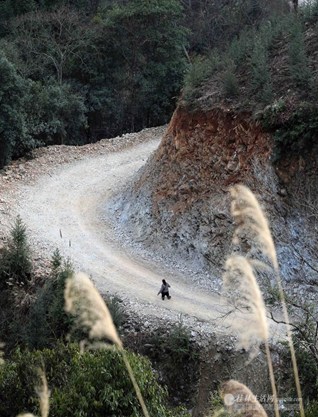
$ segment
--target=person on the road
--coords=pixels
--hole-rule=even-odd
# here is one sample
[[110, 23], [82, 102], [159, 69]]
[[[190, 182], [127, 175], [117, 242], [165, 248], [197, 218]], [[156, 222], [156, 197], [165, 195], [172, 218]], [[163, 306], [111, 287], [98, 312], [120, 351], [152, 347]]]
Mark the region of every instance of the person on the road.
[[167, 295], [168, 300], [169, 299], [171, 299], [171, 296], [169, 294], [169, 290], [170, 286], [163, 278], [161, 287], [157, 295], [161, 294], [162, 298], [163, 301]]

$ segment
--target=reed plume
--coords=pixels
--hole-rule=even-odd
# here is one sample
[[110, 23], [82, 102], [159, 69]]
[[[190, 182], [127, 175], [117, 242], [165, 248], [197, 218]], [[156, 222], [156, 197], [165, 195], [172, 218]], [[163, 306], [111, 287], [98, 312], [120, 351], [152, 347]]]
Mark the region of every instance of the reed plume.
[[120, 352], [129, 376], [134, 388], [142, 410], [145, 417], [150, 417], [139, 387], [123, 346], [122, 342], [119, 337], [110, 313], [104, 301], [88, 276], [82, 273], [79, 273], [68, 278], [64, 292], [65, 304], [65, 310], [75, 317], [79, 325], [87, 329], [90, 339], [101, 339], [106, 338], [112, 342]]
[[264, 255], [270, 260], [275, 269], [278, 269], [278, 265], [275, 247], [270, 231], [268, 223], [256, 198], [252, 192], [246, 187], [242, 185], [236, 185], [230, 188], [230, 193], [232, 198], [231, 209], [231, 213], [236, 223], [236, 227], [233, 240], [235, 241], [239, 240], [239, 236], [245, 235], [250, 237], [252, 240], [254, 245], [261, 250]]
[[253, 268], [249, 261], [242, 256], [234, 255], [227, 259], [225, 266], [225, 272], [223, 276], [224, 289], [231, 291], [235, 298], [236, 307], [245, 311], [248, 315], [245, 320], [238, 318], [234, 323], [234, 328], [238, 333], [240, 340], [240, 347], [247, 349], [255, 348], [261, 341], [265, 343], [266, 353], [274, 404], [275, 416], [279, 417], [279, 410], [275, 380], [268, 341], [269, 336], [269, 332], [265, 306], [261, 292], [257, 283]]
[[47, 380], [45, 374], [43, 370], [40, 371], [40, 376], [41, 384], [36, 390], [37, 394], [39, 398], [40, 405], [40, 409], [41, 417], [48, 417], [49, 413], [49, 404], [50, 392], [48, 388]]
[[[50, 391], [49, 391], [47, 382], [45, 374], [43, 370], [40, 370], [40, 376], [41, 384], [36, 389], [37, 394], [39, 398], [40, 408], [41, 417], [48, 417], [49, 415], [49, 403]], [[16, 417], [37, 417], [30, 413], [25, 413], [24, 414], [20, 414]]]
[[221, 394], [226, 410], [230, 413], [231, 417], [268, 417], [264, 409], [250, 389], [243, 384], [235, 380], [229, 380], [222, 385], [221, 390]]
[[88, 330], [90, 339], [101, 339], [106, 338], [115, 344], [117, 347], [122, 348], [122, 343], [115, 327], [110, 313], [104, 301], [90, 279], [84, 273], [78, 273], [67, 280], [64, 293], [65, 303], [65, 311], [73, 315], [80, 326]]
[[243, 310], [247, 315], [248, 324], [245, 320], [238, 320], [233, 324], [239, 335], [240, 339], [240, 347], [248, 349], [255, 345], [254, 341], [260, 341], [265, 342], [269, 336], [268, 326], [265, 307], [261, 292], [257, 283], [252, 266], [248, 260], [242, 256], [232, 256], [226, 260], [225, 268], [225, 272], [223, 276], [224, 289], [230, 291], [235, 298], [235, 304], [238, 309]]
[[285, 322], [286, 324], [288, 344], [290, 349], [296, 388], [299, 401], [300, 416], [305, 417], [301, 388], [299, 378], [298, 369], [295, 351], [293, 343], [290, 322], [284, 292], [280, 275], [275, 247], [268, 224], [267, 220], [254, 194], [246, 187], [242, 185], [236, 185], [230, 188], [230, 192], [232, 199], [231, 208], [231, 212], [237, 224], [237, 226], [234, 236], [234, 241], [239, 240], [240, 236], [244, 236], [249, 237], [254, 244], [272, 263], [275, 274]]

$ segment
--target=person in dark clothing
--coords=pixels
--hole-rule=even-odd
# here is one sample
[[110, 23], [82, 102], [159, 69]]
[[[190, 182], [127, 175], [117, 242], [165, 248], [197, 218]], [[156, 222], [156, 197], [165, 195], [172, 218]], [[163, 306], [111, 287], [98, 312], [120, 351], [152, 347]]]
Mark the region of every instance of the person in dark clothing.
[[170, 286], [163, 278], [161, 287], [157, 295], [161, 294], [162, 298], [163, 301], [167, 295], [168, 300], [169, 299], [172, 297], [169, 294], [169, 290]]

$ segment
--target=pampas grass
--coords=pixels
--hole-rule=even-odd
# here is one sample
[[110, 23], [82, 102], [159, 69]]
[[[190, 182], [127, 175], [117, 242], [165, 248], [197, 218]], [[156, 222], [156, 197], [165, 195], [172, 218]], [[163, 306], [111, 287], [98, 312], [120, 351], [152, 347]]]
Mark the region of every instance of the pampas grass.
[[[40, 370], [40, 379], [41, 383], [36, 389], [37, 394], [39, 398], [40, 408], [41, 417], [48, 417], [49, 415], [49, 403], [50, 391], [49, 391], [47, 382], [45, 374], [43, 370]], [[24, 414], [20, 414], [16, 417], [37, 417], [30, 413], [26, 413]]]
[[64, 294], [65, 302], [65, 310], [76, 318], [78, 324], [87, 329], [90, 339], [101, 339], [106, 338], [112, 342], [121, 353], [123, 360], [145, 417], [150, 417], [139, 387], [116, 329], [113, 322], [111, 315], [104, 301], [88, 276], [82, 273], [71, 276], [67, 281]]
[[221, 391], [221, 395], [223, 399], [226, 410], [230, 413], [230, 416], [249, 417], [268, 417], [266, 412], [252, 392], [243, 384], [235, 380], [229, 380], [222, 385]]
[[231, 212], [236, 224], [236, 228], [233, 240], [237, 242], [240, 236], [249, 236], [253, 242], [253, 243], [271, 262], [275, 269], [278, 269], [278, 265], [275, 247], [270, 231], [268, 223], [256, 198], [252, 192], [246, 187], [242, 185], [236, 185], [230, 188], [230, 193], [232, 198], [231, 207]]
[[40, 409], [41, 417], [48, 417], [49, 413], [49, 405], [50, 391], [49, 391], [46, 377], [44, 371], [40, 371], [40, 376], [41, 384], [36, 390], [37, 394], [39, 398], [40, 405]]
[[242, 256], [235, 255], [227, 259], [225, 266], [225, 272], [223, 276], [224, 289], [229, 290], [233, 293], [232, 289], [234, 289], [234, 294], [236, 302], [236, 307], [248, 313], [247, 321], [236, 320], [233, 327], [238, 333], [240, 340], [240, 347], [247, 349], [253, 348], [261, 342], [265, 342], [266, 353], [274, 404], [275, 416], [279, 417], [279, 410], [275, 380], [268, 342], [269, 334], [268, 324], [266, 316], [266, 311], [262, 295], [255, 277], [253, 268], [249, 261]]
[[285, 297], [279, 270], [275, 247], [266, 218], [254, 194], [246, 187], [242, 185], [236, 185], [230, 188], [230, 193], [232, 198], [231, 211], [237, 225], [233, 241], [237, 242], [241, 236], [248, 237], [255, 246], [269, 259], [272, 264], [274, 269], [278, 287], [284, 318], [286, 325], [289, 347], [291, 354], [295, 383], [299, 402], [300, 416], [305, 417], [302, 395], [298, 372], [297, 361], [292, 339], [292, 335], [289, 317], [287, 309]]
[[239, 310], [243, 310], [247, 313], [248, 324], [244, 321], [238, 320], [234, 323], [234, 327], [238, 332], [240, 339], [240, 347], [248, 350], [253, 346], [255, 342], [265, 342], [269, 336], [265, 305], [250, 262], [242, 256], [232, 256], [226, 260], [225, 268], [225, 272], [223, 276], [224, 289], [231, 292], [235, 298], [235, 305]]
[[104, 301], [90, 279], [84, 273], [78, 273], [67, 280], [64, 293], [65, 303], [65, 311], [74, 316], [78, 323], [78, 325], [88, 330], [90, 339], [101, 339], [106, 338], [116, 345], [118, 348], [122, 348], [122, 343], [115, 327], [110, 313]]

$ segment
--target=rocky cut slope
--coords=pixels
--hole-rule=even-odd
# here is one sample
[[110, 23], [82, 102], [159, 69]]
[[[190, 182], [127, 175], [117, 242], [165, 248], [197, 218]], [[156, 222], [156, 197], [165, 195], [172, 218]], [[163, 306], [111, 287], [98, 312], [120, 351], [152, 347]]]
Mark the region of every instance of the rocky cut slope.
[[196, 272], [207, 270], [215, 277], [219, 276], [226, 256], [230, 252], [231, 238], [233, 232], [232, 221], [229, 211], [230, 202], [228, 192], [229, 185], [240, 182], [245, 183], [260, 195], [267, 207], [271, 207], [275, 225], [283, 214], [283, 205], [278, 196], [279, 191], [275, 174], [270, 163], [271, 148], [269, 136], [265, 134], [257, 123], [250, 120], [248, 113], [235, 113], [225, 108], [216, 108], [208, 112], [199, 111], [190, 113], [180, 107], [174, 114], [161, 143], [157, 150], [128, 187], [114, 199], [110, 208], [131, 239], [140, 243], [151, 252], [159, 254], [187, 267]]
[[[247, 112], [235, 112], [224, 107], [219, 107], [206, 112], [202, 111], [190, 112], [185, 109], [180, 108], [175, 112], [159, 147], [125, 190], [116, 196], [109, 207], [127, 237], [150, 254], [155, 254], [197, 273], [204, 271], [208, 272], [212, 280], [217, 282], [222, 270], [225, 258], [231, 249], [231, 237], [233, 233], [233, 224], [230, 212], [230, 200], [228, 190], [231, 185], [242, 182], [253, 190], [261, 202], [269, 218], [276, 244], [283, 275], [286, 281], [297, 279], [302, 282], [309, 283], [314, 280], [315, 270], [313, 256], [317, 243], [314, 237], [311, 239], [313, 227], [308, 212], [301, 209], [297, 202], [295, 175], [299, 170], [299, 163], [295, 160], [291, 163], [275, 169], [271, 161], [271, 138]], [[298, 187], [304, 189], [296, 175]]]

